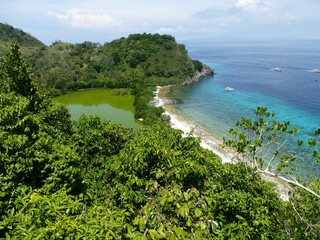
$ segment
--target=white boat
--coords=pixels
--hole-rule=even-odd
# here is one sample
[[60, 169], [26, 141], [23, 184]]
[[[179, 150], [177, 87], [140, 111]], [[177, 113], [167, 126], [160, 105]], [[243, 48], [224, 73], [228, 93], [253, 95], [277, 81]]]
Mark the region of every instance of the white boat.
[[224, 89], [227, 91], [233, 91], [235, 89], [233, 87], [229, 87], [229, 86]]
[[276, 67], [272, 69], [273, 71], [280, 72], [282, 71], [280, 67]]
[[316, 69], [309, 70], [309, 72], [318, 73], [320, 73], [320, 68], [314, 68]]

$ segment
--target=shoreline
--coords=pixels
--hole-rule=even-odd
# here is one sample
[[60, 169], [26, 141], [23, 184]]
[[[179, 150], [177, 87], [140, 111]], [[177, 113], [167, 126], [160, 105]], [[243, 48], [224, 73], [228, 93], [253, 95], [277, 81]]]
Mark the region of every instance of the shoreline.
[[238, 156], [231, 150], [225, 147], [222, 147], [223, 143], [218, 137], [213, 135], [212, 133], [205, 129], [186, 117], [178, 113], [171, 105], [175, 104], [171, 99], [167, 99], [163, 96], [167, 95], [164, 93], [174, 86], [170, 86], [160, 87], [158, 86], [154, 93], [155, 95], [153, 103], [154, 103], [156, 107], [163, 107], [165, 111], [164, 114], [170, 117], [170, 125], [172, 128], [179, 129], [183, 131], [183, 135], [187, 135], [191, 132], [194, 137], [199, 137], [201, 141], [201, 146], [206, 149], [210, 150], [222, 159], [222, 163], [235, 163], [239, 162]]
[[[191, 132], [194, 137], [200, 138], [200, 145], [204, 148], [210, 150], [220, 158], [223, 164], [227, 163], [231, 164], [235, 164], [241, 162], [251, 165], [244, 160], [239, 159], [238, 155], [231, 149], [226, 147], [222, 147], [223, 143], [219, 138], [207, 130], [200, 126], [190, 119], [177, 112], [174, 108], [175, 101], [169, 98], [166, 98], [167, 92], [174, 86], [172, 85], [162, 87], [158, 86], [154, 92], [154, 99], [152, 102], [153, 105], [157, 107], [163, 107], [165, 111], [165, 115], [169, 116], [170, 120], [170, 125], [172, 128], [181, 130], [183, 132], [183, 136], [187, 136]], [[261, 177], [262, 179], [275, 185], [275, 188], [278, 193], [280, 198], [284, 201], [289, 201], [289, 192], [293, 190], [288, 183], [276, 177], [271, 176], [261, 172]]]

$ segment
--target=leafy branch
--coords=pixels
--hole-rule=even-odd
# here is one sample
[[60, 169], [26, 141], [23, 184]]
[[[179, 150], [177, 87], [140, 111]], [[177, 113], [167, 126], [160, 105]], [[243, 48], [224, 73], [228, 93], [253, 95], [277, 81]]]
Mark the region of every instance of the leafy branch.
[[[231, 128], [228, 132], [234, 137], [228, 140], [224, 139], [224, 144], [236, 150], [240, 159], [255, 169], [255, 173], [262, 173], [279, 178], [287, 182], [295, 185], [309, 192], [320, 199], [320, 195], [314, 191], [306, 187], [297, 180], [291, 180], [283, 176], [279, 176], [284, 170], [290, 168], [294, 170], [292, 163], [297, 161], [297, 154], [287, 154], [282, 150], [291, 136], [299, 131], [297, 128], [290, 128], [290, 122], [282, 123], [274, 119], [276, 113], [270, 113], [266, 107], [259, 107], [254, 111], [256, 118], [252, 120], [248, 118], [243, 118], [235, 124], [235, 128]], [[311, 138], [307, 143], [309, 147], [314, 148], [320, 143], [316, 138]], [[319, 151], [314, 149], [313, 154], [315, 162], [319, 162]], [[320, 128], [314, 132], [317, 138], [320, 134]], [[297, 146], [302, 146], [304, 141], [299, 141]]]

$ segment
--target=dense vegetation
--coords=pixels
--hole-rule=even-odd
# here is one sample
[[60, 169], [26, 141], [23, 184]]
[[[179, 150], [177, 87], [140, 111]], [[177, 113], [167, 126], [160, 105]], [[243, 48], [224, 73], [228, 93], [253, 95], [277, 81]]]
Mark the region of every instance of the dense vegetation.
[[[200, 147], [200, 140], [191, 136], [183, 138], [181, 131], [172, 129], [166, 124], [160, 121], [154, 121], [152, 125], [134, 131], [101, 119], [96, 116], [83, 116], [77, 121], [71, 122], [67, 109], [43, 95], [21, 56], [19, 45], [14, 44], [5, 58], [1, 61], [0, 72], [0, 238], [15, 239], [316, 239], [320, 237], [319, 209], [320, 204], [319, 199], [305, 191], [292, 186], [293, 190], [290, 201], [284, 202], [280, 200], [272, 185], [261, 180], [260, 175], [243, 163], [223, 165], [218, 157], [211, 152]], [[319, 192], [320, 186], [319, 181], [315, 180], [307, 186]], [[136, 86], [134, 91], [139, 92]], [[145, 64], [147, 60], [139, 64]]]
[[17, 29], [7, 24], [0, 23], [0, 56], [4, 55], [7, 51], [12, 43], [14, 41], [15, 41], [20, 45], [22, 50], [25, 55], [29, 55], [33, 53], [35, 51], [39, 49], [43, 49], [47, 46], [40, 41], [29, 34], [19, 29]]
[[192, 60], [188, 57], [185, 47], [176, 43], [174, 38], [166, 35], [153, 34], [133, 34], [128, 37], [115, 40], [102, 46], [96, 43], [86, 42], [78, 44], [70, 44], [57, 41], [45, 50], [41, 49], [33, 54], [28, 60], [33, 72], [43, 88], [51, 91], [55, 90], [57, 94], [68, 91], [91, 87], [106, 87], [111, 88], [120, 87], [133, 88], [138, 87], [143, 84], [143, 86], [153, 86], [157, 84], [165, 84], [181, 82], [194, 74], [196, 69]]

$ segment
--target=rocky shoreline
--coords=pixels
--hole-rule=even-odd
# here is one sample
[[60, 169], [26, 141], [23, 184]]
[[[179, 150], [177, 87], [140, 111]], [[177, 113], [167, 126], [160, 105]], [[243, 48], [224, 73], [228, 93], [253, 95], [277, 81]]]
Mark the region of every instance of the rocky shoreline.
[[203, 67], [201, 71], [200, 72], [198, 71], [190, 78], [186, 80], [182, 83], [182, 85], [186, 85], [191, 84], [197, 82], [202, 79], [208, 76], [210, 76], [214, 74], [214, 70], [213, 70], [209, 67], [205, 65], [203, 65]]

